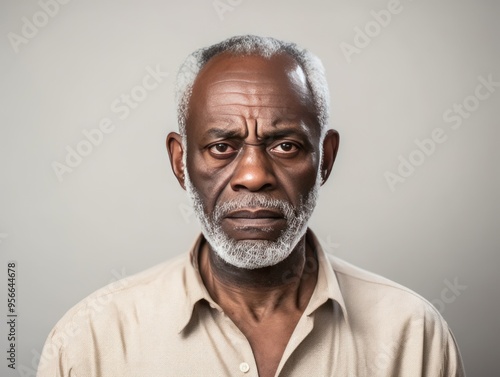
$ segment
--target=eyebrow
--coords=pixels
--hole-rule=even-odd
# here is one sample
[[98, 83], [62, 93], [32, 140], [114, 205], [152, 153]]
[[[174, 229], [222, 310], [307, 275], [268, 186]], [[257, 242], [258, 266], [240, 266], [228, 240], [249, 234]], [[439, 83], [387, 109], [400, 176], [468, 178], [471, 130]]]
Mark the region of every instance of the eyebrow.
[[[293, 135], [301, 138], [308, 143], [310, 137], [307, 133], [303, 131], [301, 127], [289, 127], [283, 126], [287, 128], [278, 129], [274, 128], [270, 130], [264, 132], [260, 135], [260, 139], [265, 140], [273, 140]], [[240, 129], [223, 128], [217, 127], [213, 127], [204, 132], [204, 137], [208, 138], [225, 139], [242, 139], [245, 137], [245, 133]]]
[[205, 137], [220, 138], [236, 138], [241, 137], [243, 136], [241, 130], [224, 128], [213, 127], [206, 131], [204, 134]]

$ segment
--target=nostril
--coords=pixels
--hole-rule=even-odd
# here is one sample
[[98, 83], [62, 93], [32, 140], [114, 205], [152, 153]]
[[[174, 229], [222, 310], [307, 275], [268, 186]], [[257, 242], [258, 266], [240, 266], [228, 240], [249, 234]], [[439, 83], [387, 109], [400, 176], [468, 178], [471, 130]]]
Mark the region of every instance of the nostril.
[[241, 184], [236, 184], [232, 185], [232, 189], [235, 191], [240, 191], [244, 190], [253, 191], [265, 191], [269, 190], [273, 188], [273, 185], [269, 183], [267, 183], [257, 188], [253, 187], [253, 186]]

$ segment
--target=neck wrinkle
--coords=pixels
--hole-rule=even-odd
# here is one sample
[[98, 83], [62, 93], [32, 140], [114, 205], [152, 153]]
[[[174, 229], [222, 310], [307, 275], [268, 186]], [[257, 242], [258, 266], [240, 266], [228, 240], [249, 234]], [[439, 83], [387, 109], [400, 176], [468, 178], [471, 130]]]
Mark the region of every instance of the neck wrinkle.
[[[224, 276], [220, 273], [227, 264], [222, 265], [216, 261], [216, 253], [211, 250], [207, 242], [200, 251], [199, 260], [200, 272], [203, 281], [211, 297], [229, 315], [239, 312], [243, 312], [258, 322], [262, 318], [277, 311], [294, 309], [303, 311], [308, 303], [317, 281], [317, 272], [313, 274], [304, 274], [306, 258], [316, 258], [315, 253], [303, 239], [291, 255], [292, 259], [287, 258], [282, 266], [275, 266], [259, 269], [264, 271], [237, 269], [247, 275], [248, 284], [240, 284], [235, 274]], [[262, 277], [273, 273], [277, 276], [271, 280], [265, 281]], [[248, 275], [257, 278], [261, 277], [261, 283], [250, 280]]]

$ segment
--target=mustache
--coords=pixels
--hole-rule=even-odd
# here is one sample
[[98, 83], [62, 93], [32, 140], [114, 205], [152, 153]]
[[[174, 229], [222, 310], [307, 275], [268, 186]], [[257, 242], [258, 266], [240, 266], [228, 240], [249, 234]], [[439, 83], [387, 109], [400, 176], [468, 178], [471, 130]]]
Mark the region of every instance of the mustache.
[[285, 200], [271, 198], [264, 194], [257, 194], [245, 194], [237, 198], [218, 204], [217, 204], [212, 216], [215, 223], [219, 223], [222, 219], [231, 212], [236, 210], [251, 209], [257, 208], [262, 209], [267, 209], [280, 212], [286, 220], [294, 219], [296, 210], [292, 204]]

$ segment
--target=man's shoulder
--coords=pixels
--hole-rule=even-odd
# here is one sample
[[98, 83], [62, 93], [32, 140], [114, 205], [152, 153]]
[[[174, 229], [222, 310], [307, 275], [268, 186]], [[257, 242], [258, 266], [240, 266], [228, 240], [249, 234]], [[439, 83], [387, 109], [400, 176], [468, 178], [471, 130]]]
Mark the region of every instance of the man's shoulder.
[[365, 289], [369, 287], [382, 289], [386, 289], [391, 292], [403, 292], [412, 295], [418, 295], [408, 288], [380, 275], [357, 266], [338, 257], [328, 254], [327, 255], [330, 263], [340, 283], [349, 284], [353, 286], [359, 286]]
[[117, 312], [125, 313], [140, 303], [144, 306], [152, 305], [162, 300], [174, 301], [182, 291], [178, 289], [182, 283], [188, 261], [188, 253], [183, 253], [166, 261], [130, 276], [119, 279], [97, 290], [72, 307], [57, 323], [52, 331], [59, 331], [67, 327], [70, 323], [85, 322], [91, 319], [98, 319], [105, 322], [108, 317], [116, 316]]
[[338, 281], [347, 314], [346, 318], [358, 352], [364, 355], [371, 355], [375, 358], [366, 365], [377, 372], [370, 375], [379, 375], [378, 372], [385, 371], [389, 365], [380, 360], [397, 359], [401, 370], [413, 370], [418, 364], [421, 368], [418, 375], [425, 375], [464, 376], [463, 366], [460, 358], [460, 354], [451, 330], [439, 311], [427, 300], [410, 289], [389, 279], [355, 266], [336, 257], [328, 255], [328, 260]]
[[410, 289], [389, 279], [354, 265], [334, 256], [328, 255], [328, 259], [337, 278], [348, 313], [351, 318], [365, 319], [369, 316], [372, 321], [379, 318], [384, 320], [399, 321], [403, 323], [409, 320], [432, 323], [447, 330], [447, 325], [439, 312], [427, 299]]
[[139, 340], [131, 343], [130, 347], [140, 347], [142, 336], [156, 342], [159, 335], [158, 327], [160, 323], [169, 325], [162, 327], [162, 336], [168, 338], [177, 333], [177, 324], [182, 308], [182, 302], [186, 300], [186, 277], [189, 273], [190, 262], [188, 253], [184, 253], [146, 270], [124, 278], [107, 285], [91, 294], [70, 309], [57, 323], [47, 337], [39, 366], [40, 375], [56, 375], [57, 368], [78, 368], [85, 371], [81, 375], [96, 375], [91, 371], [94, 360], [80, 357], [96, 347], [103, 348], [103, 355], [107, 355], [112, 359], [121, 355], [117, 346], [130, 339]]

